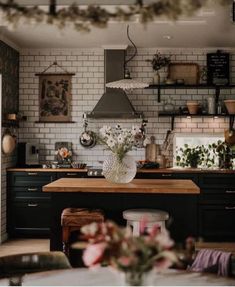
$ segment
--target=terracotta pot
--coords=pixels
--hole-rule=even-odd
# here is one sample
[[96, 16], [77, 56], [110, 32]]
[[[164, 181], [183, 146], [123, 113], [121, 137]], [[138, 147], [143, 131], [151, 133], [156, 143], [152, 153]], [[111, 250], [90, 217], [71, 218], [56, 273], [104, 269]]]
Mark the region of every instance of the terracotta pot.
[[226, 107], [229, 114], [235, 114], [235, 100], [225, 100], [224, 102]]
[[235, 130], [225, 130], [224, 134], [225, 138], [225, 142], [229, 145], [231, 146], [235, 145]]
[[187, 101], [187, 107], [190, 115], [191, 114], [197, 114], [199, 109], [199, 105], [197, 101]]

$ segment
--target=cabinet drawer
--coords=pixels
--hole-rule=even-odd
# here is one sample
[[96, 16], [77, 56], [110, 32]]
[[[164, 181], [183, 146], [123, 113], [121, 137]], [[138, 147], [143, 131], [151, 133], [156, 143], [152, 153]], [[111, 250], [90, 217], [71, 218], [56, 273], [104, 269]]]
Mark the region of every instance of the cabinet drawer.
[[192, 174], [170, 173], [137, 173], [136, 178], [149, 179], [188, 179], [193, 180], [196, 184], [197, 180], [197, 175]]
[[10, 224], [11, 233], [16, 234], [48, 234], [50, 227], [50, 202], [48, 201], [31, 200], [33, 199], [25, 201], [15, 201], [11, 204], [14, 211], [10, 216], [11, 220], [11, 226]]
[[16, 172], [18, 173], [13, 173], [9, 174], [9, 182], [10, 186], [19, 187], [31, 187], [33, 188], [38, 187], [42, 187], [42, 186], [51, 182], [54, 180], [55, 180], [55, 175], [52, 173], [48, 173], [30, 172]]
[[207, 240], [218, 241], [235, 241], [235, 230], [234, 226], [235, 218], [235, 202], [234, 204], [214, 205], [201, 205], [199, 208], [199, 212], [200, 224], [199, 228], [200, 232], [200, 236]]
[[227, 188], [223, 188], [219, 189], [213, 188], [215, 189], [201, 189], [201, 192], [199, 198], [200, 202], [205, 203], [205, 202], [212, 203], [219, 203], [221, 204], [234, 202], [235, 204], [235, 190]]
[[199, 186], [202, 188], [208, 189], [213, 188], [223, 188], [227, 190], [234, 191], [235, 191], [235, 175], [233, 174], [206, 174], [204, 175], [200, 175], [199, 180]]
[[58, 180], [60, 178], [83, 178], [87, 176], [86, 172], [59, 172], [58, 174], [57, 172], [57, 176]]

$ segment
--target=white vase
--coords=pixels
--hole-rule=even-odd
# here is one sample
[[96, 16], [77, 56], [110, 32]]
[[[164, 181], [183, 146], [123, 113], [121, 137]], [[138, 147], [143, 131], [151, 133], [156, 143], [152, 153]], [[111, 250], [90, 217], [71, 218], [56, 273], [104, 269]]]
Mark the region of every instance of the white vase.
[[129, 155], [125, 155], [123, 159], [121, 160], [117, 157], [118, 156], [114, 153], [107, 157], [103, 164], [103, 174], [106, 179], [111, 182], [118, 183], [127, 183], [131, 181], [132, 181], [136, 174], [137, 170], [136, 163], [133, 157]]

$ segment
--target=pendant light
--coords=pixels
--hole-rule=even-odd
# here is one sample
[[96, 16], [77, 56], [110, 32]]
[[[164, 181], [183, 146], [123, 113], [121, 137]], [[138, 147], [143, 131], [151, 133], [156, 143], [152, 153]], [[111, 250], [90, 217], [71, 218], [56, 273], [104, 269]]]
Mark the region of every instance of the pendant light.
[[129, 24], [127, 27], [127, 37], [128, 39], [131, 43], [134, 48], [134, 53], [129, 59], [124, 62], [124, 79], [112, 82], [106, 84], [106, 87], [111, 88], [118, 88], [124, 90], [142, 89], [148, 87], [149, 85], [148, 83], [144, 83], [142, 82], [131, 78], [130, 73], [130, 72], [127, 67], [127, 64], [136, 56], [137, 52], [137, 48], [135, 44], [131, 39], [129, 35]]

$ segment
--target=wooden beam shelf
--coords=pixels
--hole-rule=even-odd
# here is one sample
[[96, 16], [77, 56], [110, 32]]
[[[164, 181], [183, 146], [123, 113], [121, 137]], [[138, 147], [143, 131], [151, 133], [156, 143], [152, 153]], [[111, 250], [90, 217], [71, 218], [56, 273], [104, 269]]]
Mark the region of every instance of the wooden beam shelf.
[[235, 84], [225, 85], [212, 85], [202, 84], [194, 85], [190, 85], [182, 84], [184, 85], [176, 84], [172, 84], [174, 85], [168, 84], [163, 84], [159, 85], [151, 85], [145, 89], [157, 89], [158, 91], [158, 102], [161, 102], [161, 90], [166, 89], [214, 89], [215, 91], [216, 99], [216, 103], [218, 103], [219, 98], [221, 89], [230, 89], [235, 88]]
[[158, 115], [160, 117], [170, 117], [171, 119], [171, 130], [174, 130], [174, 126], [175, 118], [178, 117], [192, 118], [193, 117], [211, 117], [216, 118], [225, 117], [229, 117], [229, 129], [231, 130], [233, 127], [235, 119], [235, 114], [201, 114], [203, 113], [195, 114], [186, 114], [178, 113], [162, 112], [160, 111]]

